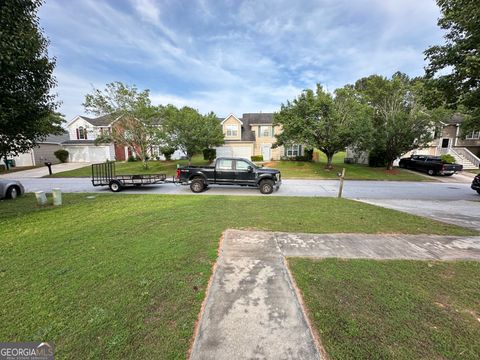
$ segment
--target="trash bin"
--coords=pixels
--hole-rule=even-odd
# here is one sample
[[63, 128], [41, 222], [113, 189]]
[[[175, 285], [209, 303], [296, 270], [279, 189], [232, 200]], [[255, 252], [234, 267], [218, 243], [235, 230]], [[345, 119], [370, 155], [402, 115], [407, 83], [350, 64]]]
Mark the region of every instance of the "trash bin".
[[13, 159], [8, 159], [5, 161], [9, 169], [10, 168], [15, 167], [15, 160]]

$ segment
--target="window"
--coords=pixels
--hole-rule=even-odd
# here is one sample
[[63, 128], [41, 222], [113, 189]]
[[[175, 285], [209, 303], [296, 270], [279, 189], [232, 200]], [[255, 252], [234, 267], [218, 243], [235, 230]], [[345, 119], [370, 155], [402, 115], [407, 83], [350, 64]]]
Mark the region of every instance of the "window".
[[232, 170], [233, 168], [233, 160], [221, 159], [223, 160], [219, 160], [217, 164], [217, 169], [220, 170]]
[[288, 157], [295, 157], [300, 155], [300, 146], [298, 145], [294, 145], [285, 149], [287, 158]]
[[238, 136], [238, 126], [236, 125], [228, 125], [226, 126], [227, 132], [227, 137], [234, 137]]
[[247, 170], [249, 166], [251, 166], [250, 164], [245, 161], [243, 161], [237, 160], [236, 163], [236, 169], [239, 170]]
[[76, 130], [77, 135], [77, 139], [87, 140], [87, 129], [81, 126]]
[[272, 130], [272, 126], [259, 126], [259, 137], [271, 137], [273, 132]]
[[467, 135], [466, 138], [467, 139], [472, 140], [476, 140], [480, 139], [480, 131], [473, 131], [473, 132]]

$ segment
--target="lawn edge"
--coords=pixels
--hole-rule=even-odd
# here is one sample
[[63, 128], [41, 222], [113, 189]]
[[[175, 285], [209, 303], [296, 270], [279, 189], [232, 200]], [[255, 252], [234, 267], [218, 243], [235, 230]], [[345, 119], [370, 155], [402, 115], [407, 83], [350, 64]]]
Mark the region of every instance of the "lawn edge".
[[218, 261], [221, 255], [221, 253], [225, 235], [225, 232], [229, 229], [225, 229], [222, 233], [218, 242], [217, 251], [217, 257], [214, 262], [211, 268], [211, 274], [205, 290], [205, 295], [203, 300], [196, 320], [194, 326], [194, 330], [191, 338], [189, 342], [189, 346], [186, 355], [186, 359], [190, 359], [198, 334], [199, 334], [201, 321], [204, 315], [205, 309], [210, 291], [213, 281], [218, 265]]
[[316, 347], [321, 356], [322, 359], [327, 360], [331, 360], [321, 340], [320, 336], [318, 332], [312, 325], [310, 316], [310, 312], [304, 301], [303, 296], [291, 272], [287, 256], [283, 256], [283, 260], [287, 275], [291, 284], [298, 301], [304, 318], [309, 329]]

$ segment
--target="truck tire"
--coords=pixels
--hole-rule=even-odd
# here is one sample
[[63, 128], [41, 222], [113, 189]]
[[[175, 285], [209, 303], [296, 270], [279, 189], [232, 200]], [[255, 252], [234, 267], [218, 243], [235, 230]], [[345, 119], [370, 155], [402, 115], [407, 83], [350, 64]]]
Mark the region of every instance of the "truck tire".
[[270, 194], [273, 192], [274, 188], [274, 182], [271, 180], [262, 180], [259, 185], [259, 189], [262, 194]]
[[480, 195], [480, 190], [476, 190], [479, 195]]
[[116, 180], [111, 180], [109, 184], [109, 187], [112, 192], [120, 192], [123, 188], [123, 187], [120, 181]]
[[195, 193], [199, 193], [204, 191], [205, 189], [205, 184], [203, 179], [201, 178], [194, 178], [191, 183], [190, 186], [191, 191]]
[[434, 169], [430, 169], [427, 171], [428, 175], [432, 176], [436, 175], [436, 171], [432, 170]]
[[6, 192], [6, 198], [9, 199], [16, 199], [19, 195], [20, 197], [20, 190], [17, 186], [13, 185], [8, 188]]

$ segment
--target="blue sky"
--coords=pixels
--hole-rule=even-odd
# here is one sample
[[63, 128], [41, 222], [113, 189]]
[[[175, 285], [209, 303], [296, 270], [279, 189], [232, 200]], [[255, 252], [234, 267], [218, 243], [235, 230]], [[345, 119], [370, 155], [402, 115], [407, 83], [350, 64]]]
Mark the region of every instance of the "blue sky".
[[204, 112], [213, 111], [220, 116], [262, 111], [269, 112], [278, 110], [281, 103], [293, 98], [306, 88], [313, 88], [318, 81], [331, 90], [374, 73], [389, 76], [398, 70], [413, 76], [423, 74], [424, 59], [423, 52], [428, 46], [442, 43], [442, 33], [435, 23], [440, 14], [434, 0], [386, 0], [248, 1], [230, 0], [218, 1], [196, 0], [83, 0], [79, 1], [47, 0], [39, 14], [42, 27], [50, 41], [50, 55], [57, 58], [56, 74], [59, 98], [63, 103], [61, 109], [68, 120], [85, 113], [82, 104], [85, 94], [91, 92], [93, 87], [103, 88], [107, 82], [119, 81], [150, 89], [154, 104], [190, 105]]

